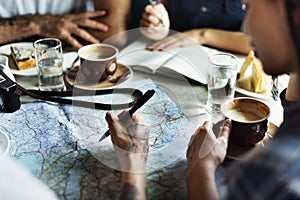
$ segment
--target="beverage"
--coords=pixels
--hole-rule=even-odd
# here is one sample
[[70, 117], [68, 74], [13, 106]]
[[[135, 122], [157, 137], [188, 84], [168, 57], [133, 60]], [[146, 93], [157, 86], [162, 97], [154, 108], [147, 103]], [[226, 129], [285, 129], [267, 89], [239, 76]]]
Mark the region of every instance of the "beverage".
[[64, 88], [63, 72], [62, 67], [62, 60], [57, 58], [45, 58], [38, 61], [39, 78], [38, 76], [40, 90], [48, 91], [49, 90], [63, 90]]
[[210, 56], [210, 64], [208, 68], [207, 84], [208, 92], [208, 99], [206, 105], [206, 109], [208, 113], [215, 115], [221, 114], [221, 106], [225, 101], [234, 97], [235, 89], [236, 78], [237, 74], [236, 69], [237, 61], [237, 57], [231, 54], [225, 53], [218, 53]]
[[232, 109], [227, 111], [226, 114], [227, 117], [233, 120], [240, 122], [244, 122], [246, 123], [256, 121], [261, 119], [261, 117], [256, 113], [251, 111], [243, 110], [236, 108], [237, 109]]
[[206, 110], [210, 113], [216, 113], [220, 112], [221, 106], [221, 104], [230, 99], [234, 97], [235, 90], [236, 76], [236, 71], [233, 69], [228, 69], [224, 70], [224, 73], [220, 73], [219, 68], [214, 68], [209, 72], [208, 77], [208, 99], [206, 105]]

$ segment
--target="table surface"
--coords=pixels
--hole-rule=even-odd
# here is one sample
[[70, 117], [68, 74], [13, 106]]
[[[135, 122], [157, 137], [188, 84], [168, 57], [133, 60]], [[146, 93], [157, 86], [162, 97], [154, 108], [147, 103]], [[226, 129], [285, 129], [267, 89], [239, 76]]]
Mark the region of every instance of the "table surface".
[[[99, 162], [99, 158], [85, 148], [85, 145], [78, 143], [78, 135], [74, 134], [70, 125], [62, 122], [68, 121], [71, 122], [68, 108], [55, 104], [38, 101], [32, 101], [32, 99], [22, 97], [23, 104], [20, 111], [16, 114], [1, 114], [0, 127], [8, 132], [17, 127], [21, 120], [26, 121], [25, 125], [29, 125], [32, 122], [39, 124], [33, 127], [40, 127], [40, 130], [31, 130], [36, 134], [45, 134], [44, 140], [52, 138], [54, 142], [38, 141], [46, 153], [41, 156], [30, 156], [35, 153], [39, 153], [39, 149], [24, 149], [26, 145], [16, 133], [8, 133], [12, 143], [12, 147], [9, 152], [9, 156], [16, 160], [36, 176], [47, 184], [57, 195], [61, 199], [117, 199], [120, 191], [121, 174], [104, 162]], [[135, 70], [130, 82], [138, 82], [147, 79], [151, 80], [161, 91], [171, 99], [193, 125], [192, 131], [206, 120], [219, 121], [222, 116], [211, 116], [206, 113], [205, 108], [205, 104], [207, 97], [207, 93], [206, 86], [201, 84], [189, 81], [182, 77], [176, 78], [158, 74], [146, 74]], [[148, 199], [186, 199], [185, 183], [186, 163], [185, 155], [186, 147], [182, 147], [181, 155], [172, 162], [148, 172], [148, 180], [147, 193]], [[271, 115], [269, 119], [273, 124], [279, 126], [282, 120], [282, 109], [280, 105], [280, 101], [275, 101], [268, 99], [261, 99], [271, 107]], [[20, 84], [27, 88], [37, 87], [37, 80], [35, 76], [30, 77], [16, 76], [16, 81]], [[217, 179], [220, 180], [225, 176], [226, 172], [222, 167], [217, 170]], [[55, 121], [57, 127], [49, 127], [47, 124], [49, 119]], [[99, 132], [98, 127], [90, 125], [91, 129]], [[56, 157], [52, 155], [61, 155], [62, 151], [66, 151], [63, 157]], [[104, 118], [101, 129], [106, 128]], [[245, 96], [242, 94], [236, 93], [236, 96]], [[78, 129], [84, 131], [85, 126]], [[32, 127], [26, 127], [29, 129], [22, 129], [28, 131]], [[17, 133], [21, 136], [27, 133]], [[61, 167], [61, 171], [54, 171]], [[58, 173], [60, 177], [56, 177]]]

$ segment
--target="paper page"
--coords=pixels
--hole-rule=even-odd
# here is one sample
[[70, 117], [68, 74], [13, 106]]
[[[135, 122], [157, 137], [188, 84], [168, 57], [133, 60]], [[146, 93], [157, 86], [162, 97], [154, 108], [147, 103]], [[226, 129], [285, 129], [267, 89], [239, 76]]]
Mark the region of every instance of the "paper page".
[[201, 83], [206, 84], [207, 82], [206, 80], [208, 64], [208, 54], [203, 50], [201, 45], [188, 46], [184, 47], [180, 47], [169, 50], [154, 52], [146, 50], [147, 45], [154, 41], [141, 38], [130, 45], [121, 51], [118, 57], [118, 62], [128, 66], [143, 66], [151, 69], [154, 74], [159, 68], [164, 67], [168, 68], [176, 72]]
[[209, 63], [209, 61], [207, 53], [203, 50], [201, 45], [196, 45], [192, 46], [182, 47], [180, 52], [179, 52], [170, 59], [166, 61], [163, 65], [163, 67], [166, 67], [171, 69], [187, 77], [204, 84], [207, 84], [207, 71]]
[[156, 69], [160, 67], [167, 60], [174, 56], [178, 50], [153, 52], [146, 49], [147, 45], [152, 43], [151, 42], [151, 41], [144, 38], [140, 38], [140, 39], [134, 42], [125, 48], [121, 51], [120, 52], [118, 58], [118, 62], [128, 66], [143, 66], [148, 68], [152, 70], [154, 74]]

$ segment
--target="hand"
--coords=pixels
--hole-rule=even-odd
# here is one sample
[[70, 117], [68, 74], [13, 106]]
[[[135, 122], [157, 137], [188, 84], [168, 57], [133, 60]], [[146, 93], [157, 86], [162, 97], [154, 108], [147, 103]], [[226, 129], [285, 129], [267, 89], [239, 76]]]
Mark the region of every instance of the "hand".
[[227, 148], [227, 143], [229, 134], [231, 127], [231, 120], [226, 120], [221, 127], [219, 133], [218, 138], [216, 138], [212, 130], [212, 122], [205, 122], [195, 133], [192, 137], [190, 143], [187, 153], [188, 172], [187, 177], [187, 181], [188, 199], [199, 199], [200, 196], [206, 199], [219, 199], [216, 185], [215, 180], [215, 171], [218, 165], [222, 163], [225, 157]]
[[214, 170], [224, 161], [226, 154], [228, 143], [228, 139], [231, 128], [231, 122], [228, 118], [223, 124], [220, 129], [219, 135], [217, 139], [212, 130], [212, 126], [213, 126], [212, 122], [207, 121], [200, 127], [198, 129], [192, 137], [190, 143], [187, 153], [187, 157], [189, 174], [192, 175], [193, 170], [198, 171], [207, 167]]
[[148, 142], [149, 126], [145, 125], [142, 117], [135, 114], [130, 118], [128, 111], [124, 111], [118, 115], [118, 117], [109, 112], [106, 115], [106, 120], [108, 123], [111, 137], [114, 147], [119, 159], [122, 171], [129, 172], [145, 172], [146, 168], [146, 164], [148, 153]]
[[78, 49], [83, 45], [73, 36], [76, 36], [81, 39], [87, 42], [94, 43], [100, 43], [97, 39], [84, 29], [92, 29], [100, 31], [107, 31], [108, 29], [107, 25], [96, 21], [95, 18], [104, 16], [107, 13], [104, 11], [96, 11], [94, 12], [88, 12], [77, 14], [70, 14], [58, 16], [59, 15], [41, 15], [35, 20], [39, 30], [38, 31], [40, 36], [58, 38], [68, 43], [74, 47], [74, 48]]
[[198, 33], [200, 30], [190, 30], [180, 33], [174, 33], [174, 34], [163, 39], [148, 46], [147, 49], [153, 51], [165, 50], [169, 50], [176, 47], [181, 47], [193, 45], [198, 44], [200, 34]]
[[153, 40], [159, 40], [164, 38], [168, 35], [169, 31], [170, 23], [168, 14], [163, 4], [158, 4], [156, 5], [148, 5], [145, 7], [145, 11], [142, 16], [142, 18], [140, 21], [140, 32], [146, 37]]

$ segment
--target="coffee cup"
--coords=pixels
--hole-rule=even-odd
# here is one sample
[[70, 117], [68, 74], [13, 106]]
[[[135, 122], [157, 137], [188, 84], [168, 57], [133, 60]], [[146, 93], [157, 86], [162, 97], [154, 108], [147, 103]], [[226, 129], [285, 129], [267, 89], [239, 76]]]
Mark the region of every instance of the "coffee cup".
[[259, 100], [253, 98], [247, 97], [237, 97], [239, 98], [234, 98], [227, 101], [222, 105], [221, 110], [226, 119], [232, 119], [232, 126], [231, 131], [229, 137], [229, 142], [230, 142], [236, 145], [245, 146], [251, 146], [255, 144], [263, 139], [268, 128], [268, 118], [270, 114], [270, 108], [266, 104]]
[[98, 43], [100, 44], [92, 44], [81, 47], [78, 51], [78, 55], [80, 59], [80, 69], [77, 75], [76, 79], [76, 83], [85, 84], [96, 84], [106, 79], [111, 76], [116, 72], [117, 68], [117, 63], [118, 49], [114, 46], [108, 44], [104, 44]]

